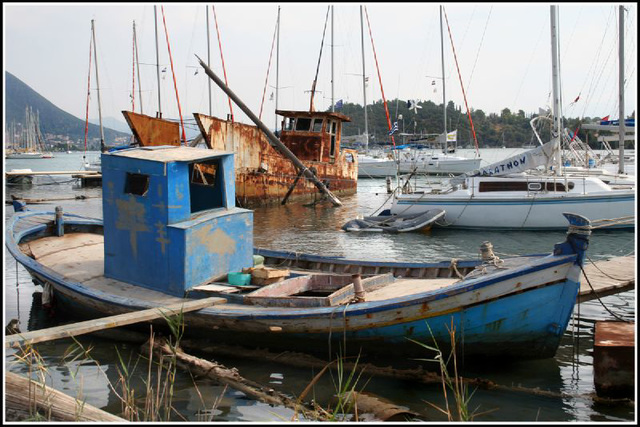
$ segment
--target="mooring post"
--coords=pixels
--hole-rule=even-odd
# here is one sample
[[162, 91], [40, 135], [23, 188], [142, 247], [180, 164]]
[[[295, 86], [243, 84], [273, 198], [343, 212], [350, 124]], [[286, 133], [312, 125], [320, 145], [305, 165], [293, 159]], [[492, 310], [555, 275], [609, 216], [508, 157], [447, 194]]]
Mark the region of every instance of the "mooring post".
[[55, 216], [56, 234], [59, 238], [60, 237], [64, 235], [64, 228], [63, 209], [60, 205], [55, 208]]
[[365, 291], [363, 285], [362, 286], [361, 275], [359, 274], [353, 274], [352, 277], [354, 285], [354, 289], [355, 297], [356, 302], [364, 302], [365, 300]]

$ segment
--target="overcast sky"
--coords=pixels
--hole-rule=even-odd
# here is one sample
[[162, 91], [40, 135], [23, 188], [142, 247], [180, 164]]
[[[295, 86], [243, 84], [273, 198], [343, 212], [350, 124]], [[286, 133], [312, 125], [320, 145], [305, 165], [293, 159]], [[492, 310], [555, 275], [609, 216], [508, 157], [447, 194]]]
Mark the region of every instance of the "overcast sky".
[[[273, 46], [279, 3], [157, 3], [159, 62], [157, 58], [153, 3], [3, 3], [4, 68], [59, 107], [83, 120], [85, 115], [92, 18], [95, 22], [102, 116], [122, 119], [121, 110], [130, 110], [133, 79], [133, 21], [136, 27], [142, 95], [140, 99], [136, 74], [135, 111], [152, 115], [158, 110], [157, 61], [161, 70], [160, 89], [162, 117], [178, 119], [179, 114], [161, 9], [164, 14], [183, 119], [193, 121], [192, 112], [209, 113], [208, 79], [197, 62], [196, 55], [207, 61], [207, 9], [209, 17], [210, 61], [213, 71], [224, 80], [214, 9], [229, 86], [257, 116], [263, 106], [262, 119], [270, 128], [275, 125], [276, 50]], [[445, 96], [466, 111], [460, 79], [464, 85], [469, 108], [497, 114], [504, 108], [532, 113], [551, 105], [550, 6], [542, 3], [445, 3]], [[367, 103], [382, 99], [378, 71], [386, 99], [442, 101], [439, 7], [433, 3], [365, 3], [364, 26], [365, 73], [368, 78]], [[570, 117], [618, 117], [618, 3], [559, 3], [559, 28], [564, 115]], [[316, 74], [328, 8], [328, 3], [280, 3], [278, 109], [309, 109], [309, 92]], [[333, 44], [333, 100], [363, 104], [360, 3], [334, 3], [332, 32], [329, 14], [316, 89], [315, 110], [324, 110], [332, 105], [332, 48]], [[625, 114], [635, 111], [637, 99], [637, 4], [625, 4]], [[212, 82], [212, 115], [225, 118], [230, 109], [226, 95]], [[95, 63], [92, 57], [90, 117], [98, 117]], [[251, 124], [236, 105], [231, 105], [237, 120]], [[455, 64], [450, 31], [459, 67]], [[395, 115], [395, 105], [389, 104], [391, 114]]]

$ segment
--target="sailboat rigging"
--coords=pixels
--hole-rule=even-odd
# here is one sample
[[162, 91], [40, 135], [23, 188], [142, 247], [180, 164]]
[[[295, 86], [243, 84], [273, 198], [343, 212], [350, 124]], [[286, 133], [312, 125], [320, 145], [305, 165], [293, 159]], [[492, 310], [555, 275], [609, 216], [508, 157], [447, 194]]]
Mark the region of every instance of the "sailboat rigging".
[[[627, 188], [619, 189], [594, 176], [561, 174], [560, 160], [562, 130], [560, 104], [560, 76], [558, 63], [556, 6], [552, 5], [550, 11], [551, 21], [552, 67], [555, 125], [551, 140], [542, 146], [523, 154], [452, 179], [444, 187], [428, 191], [394, 195], [390, 212], [396, 215], [416, 214], [437, 208], [446, 209], [445, 221], [434, 225], [459, 228], [480, 229], [557, 229], [562, 228], [562, 213], [574, 212], [590, 219], [601, 227], [622, 228], [631, 228], [635, 226], [635, 190]], [[535, 172], [536, 166], [544, 166], [544, 170]]]

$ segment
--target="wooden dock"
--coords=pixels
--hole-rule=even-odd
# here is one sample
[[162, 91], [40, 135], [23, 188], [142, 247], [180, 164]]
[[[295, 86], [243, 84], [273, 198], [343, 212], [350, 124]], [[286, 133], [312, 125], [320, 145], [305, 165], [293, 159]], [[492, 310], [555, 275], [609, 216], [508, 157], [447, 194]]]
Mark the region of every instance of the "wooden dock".
[[100, 172], [88, 171], [10, 171], [5, 173], [6, 177], [31, 176], [36, 176], [59, 175], [100, 175]]
[[605, 261], [597, 261], [594, 263], [587, 261], [584, 267], [584, 274], [582, 276], [580, 289], [578, 297], [578, 302], [583, 302], [610, 295], [626, 291], [635, 288], [636, 264], [635, 259], [635, 255], [629, 256], [613, 258]]
[[185, 313], [190, 311], [194, 311], [217, 304], [225, 303], [227, 299], [216, 297], [211, 297], [202, 299], [186, 301], [166, 306], [101, 318], [65, 325], [44, 329], [10, 335], [5, 338], [5, 347], [15, 347], [21, 345], [30, 344], [81, 335], [109, 328], [113, 328], [156, 319], [177, 314], [181, 312]]

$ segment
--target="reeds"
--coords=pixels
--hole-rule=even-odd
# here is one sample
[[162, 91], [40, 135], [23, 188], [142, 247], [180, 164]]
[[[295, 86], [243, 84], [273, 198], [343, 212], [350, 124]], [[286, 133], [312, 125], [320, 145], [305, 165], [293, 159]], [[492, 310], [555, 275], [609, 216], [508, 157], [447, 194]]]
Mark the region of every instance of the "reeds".
[[[428, 345], [414, 340], [409, 340], [437, 354], [433, 359], [417, 359], [420, 360], [438, 363], [441, 379], [442, 390], [446, 406], [442, 408], [430, 402], [426, 401], [425, 402], [447, 416], [448, 421], [473, 421], [478, 414], [474, 411], [470, 413], [469, 406], [475, 390], [469, 394], [468, 386], [463, 378], [459, 375], [458, 370], [456, 352], [456, 331], [452, 317], [451, 324], [451, 328], [447, 327], [450, 340], [450, 354], [445, 358], [443, 353], [440, 349], [431, 329], [427, 323], [430, 332], [433, 340], [433, 346]], [[450, 403], [450, 394], [452, 393], [453, 403]]]

